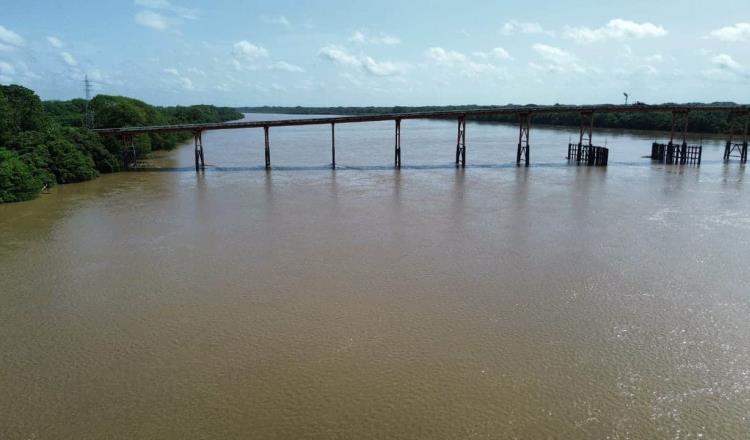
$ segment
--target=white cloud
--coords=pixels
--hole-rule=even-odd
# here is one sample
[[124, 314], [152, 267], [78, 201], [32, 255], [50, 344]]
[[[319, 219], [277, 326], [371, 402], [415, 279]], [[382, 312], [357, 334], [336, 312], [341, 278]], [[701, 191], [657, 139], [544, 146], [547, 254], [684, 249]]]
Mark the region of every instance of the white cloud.
[[463, 54], [459, 52], [450, 50], [446, 50], [441, 47], [432, 47], [426, 52], [426, 56], [431, 59], [439, 63], [444, 64], [450, 64], [460, 62], [458, 63], [467, 61], [467, 57]]
[[373, 75], [378, 76], [387, 76], [398, 75], [402, 73], [402, 70], [400, 66], [391, 62], [378, 62], [368, 56], [361, 57], [361, 65], [364, 70]]
[[474, 52], [473, 55], [478, 58], [485, 60], [491, 59], [504, 60], [509, 60], [513, 58], [509, 54], [504, 48], [498, 47], [493, 49], [489, 52]]
[[746, 81], [749, 76], [750, 78], [750, 72], [728, 54], [718, 54], [710, 58], [710, 60], [712, 67], [703, 71], [703, 75], [710, 80], [723, 81]]
[[170, 22], [167, 18], [160, 14], [149, 10], [143, 11], [137, 13], [135, 17], [135, 22], [143, 26], [151, 28], [156, 30], [161, 31], [167, 30], [170, 26]]
[[401, 41], [398, 37], [383, 33], [382, 32], [377, 35], [368, 35], [366, 31], [360, 30], [355, 31], [349, 39], [349, 41], [361, 44], [374, 44], [393, 45], [397, 45], [401, 43]]
[[182, 88], [186, 90], [194, 90], [195, 88], [193, 83], [191, 79], [185, 76], [181, 75], [178, 69], [174, 68], [163, 68], [162, 71], [172, 77], [174, 77], [174, 80], [169, 80], [169, 82], [174, 82]]
[[532, 67], [537, 69], [560, 73], [574, 72], [578, 73], [582, 73], [586, 71], [584, 67], [580, 65], [577, 57], [573, 54], [557, 47], [537, 43], [533, 45], [533, 50], [538, 54], [546, 61], [546, 65], [539, 65], [531, 62]]
[[0, 50], [10, 50], [22, 47], [25, 43], [24, 39], [20, 35], [15, 32], [0, 25]]
[[54, 47], [55, 48], [62, 48], [64, 44], [61, 40], [53, 36], [47, 36], [46, 38], [50, 45]]
[[663, 62], [663, 56], [660, 54], [654, 54], [645, 57], [644, 60], [649, 63], [659, 63]]
[[404, 63], [384, 62], [379, 62], [368, 56], [364, 55], [356, 56], [349, 53], [343, 48], [339, 46], [331, 45], [322, 48], [319, 52], [319, 56], [330, 61], [343, 65], [360, 68], [365, 72], [374, 76], [397, 76], [406, 72], [410, 66]]
[[618, 18], [609, 21], [605, 26], [594, 29], [586, 27], [566, 27], [564, 34], [566, 37], [574, 40], [579, 43], [592, 43], [612, 39], [620, 40], [629, 39], [636, 39], [654, 37], [661, 37], [669, 34], [663, 27], [649, 22], [639, 23]]
[[706, 37], [722, 41], [731, 42], [750, 41], [750, 23], [736, 23], [738, 24], [717, 29], [709, 33]]
[[330, 45], [320, 49], [319, 56], [334, 62], [341, 64], [352, 66], [358, 66], [360, 65], [359, 61], [357, 57], [348, 53], [345, 49], [339, 46]]
[[65, 63], [66, 64], [71, 67], [74, 67], [78, 65], [78, 63], [76, 59], [68, 52], [62, 52], [61, 51], [60, 56]]
[[248, 61], [256, 60], [262, 58], [267, 58], [269, 54], [267, 50], [261, 46], [258, 46], [245, 40], [243, 40], [234, 44], [233, 47], [234, 51], [233, 51], [235, 58], [236, 58]]
[[711, 62], [719, 69], [728, 70], [737, 72], [742, 70], [742, 66], [737, 62], [729, 55], [725, 54], [719, 54], [711, 58]]
[[261, 15], [261, 21], [265, 23], [270, 24], [286, 26], [290, 26], [291, 24], [289, 20], [285, 16], [281, 15], [277, 16], [271, 16]]
[[169, 67], [161, 70], [163, 72], [175, 78], [166, 81], [169, 83], [176, 84], [183, 89], [188, 90], [195, 90], [195, 86], [193, 85], [193, 81], [189, 78], [180, 74], [180, 71], [173, 67]]
[[283, 61], [276, 61], [271, 63], [266, 67], [270, 70], [276, 70], [294, 73], [304, 72], [304, 69], [296, 65]]
[[[489, 62], [477, 62], [471, 59], [466, 55], [460, 52], [452, 50], [447, 50], [441, 47], [432, 47], [424, 54], [439, 65], [449, 67], [456, 70], [464, 76], [473, 77], [482, 74], [494, 74], [499, 73], [506, 77], [508, 76], [506, 71]], [[489, 52], [476, 52], [472, 54], [477, 58], [484, 60], [495, 58], [500, 59], [508, 59], [509, 55], [503, 48], [496, 48]]]
[[177, 16], [183, 19], [196, 20], [198, 12], [197, 10], [174, 5], [167, 0], [134, 0], [134, 4], [145, 8], [166, 11], [173, 15]]
[[536, 22], [520, 22], [516, 20], [511, 20], [503, 24], [502, 33], [506, 35], [510, 35], [519, 33], [526, 34], [539, 34], [554, 35], [554, 32], [546, 30], [542, 27], [542, 25]]

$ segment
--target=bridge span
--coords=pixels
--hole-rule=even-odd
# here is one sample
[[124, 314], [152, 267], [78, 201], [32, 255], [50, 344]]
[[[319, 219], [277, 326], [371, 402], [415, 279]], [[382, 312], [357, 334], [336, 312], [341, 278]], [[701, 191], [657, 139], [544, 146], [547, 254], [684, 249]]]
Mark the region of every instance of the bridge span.
[[336, 167], [335, 150], [335, 125], [340, 124], [386, 121], [395, 121], [394, 144], [394, 167], [401, 167], [401, 121], [412, 119], [448, 119], [457, 121], [457, 132], [455, 158], [456, 167], [466, 165], [466, 120], [478, 117], [500, 115], [517, 115], [519, 130], [516, 161], [517, 165], [529, 166], [531, 145], [529, 139], [532, 118], [537, 114], [577, 113], [580, 117], [579, 142], [568, 146], [568, 160], [590, 165], [607, 165], [608, 149], [593, 145], [594, 115], [598, 113], [638, 113], [669, 112], [673, 116], [668, 144], [652, 144], [652, 159], [670, 163], [691, 163], [700, 164], [702, 147], [687, 145], [689, 116], [691, 112], [728, 112], [728, 128], [724, 159], [737, 158], [743, 163], [747, 162], [748, 140], [748, 127], [750, 120], [750, 105], [648, 105], [636, 104], [629, 105], [543, 106], [514, 106], [458, 111], [442, 111], [346, 116], [265, 121], [251, 121], [96, 129], [100, 135], [117, 137], [122, 140], [126, 166], [137, 164], [133, 136], [157, 133], [190, 132], [194, 138], [196, 171], [205, 168], [202, 132], [212, 130], [263, 128], [265, 137], [265, 168], [271, 169], [269, 129], [279, 127], [313, 125], [331, 125], [331, 150], [332, 166]]

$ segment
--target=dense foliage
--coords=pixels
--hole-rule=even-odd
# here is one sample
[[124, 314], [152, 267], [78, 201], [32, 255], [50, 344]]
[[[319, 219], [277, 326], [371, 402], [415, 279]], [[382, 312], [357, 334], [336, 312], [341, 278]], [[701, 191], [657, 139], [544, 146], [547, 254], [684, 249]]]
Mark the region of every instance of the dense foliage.
[[[466, 111], [499, 107], [489, 106], [465, 105], [467, 106], [376, 107], [251, 107], [238, 109], [244, 112], [251, 113], [317, 114], [324, 115], [362, 115], [441, 111]], [[594, 115], [594, 123], [595, 127], [667, 131], [671, 130], [671, 112], [654, 112], [652, 113], [603, 113]], [[728, 129], [729, 113], [721, 112], [702, 112], [696, 111], [690, 113], [688, 131], [698, 133], [725, 133]], [[580, 116], [575, 113], [561, 113], [559, 114], [542, 114], [534, 116], [533, 123], [545, 125], [576, 126], [580, 125]], [[517, 115], [491, 115], [482, 117], [473, 117], [473, 119], [491, 122], [502, 122], [513, 123], [517, 122]], [[731, 103], [713, 103], [717, 105], [734, 105]]]
[[[56, 101], [42, 102], [32, 90], [16, 85], [0, 86], [0, 203], [20, 201], [33, 198], [46, 186], [90, 180], [102, 173], [116, 172], [122, 168], [122, 147], [116, 139], [104, 138], [84, 127], [86, 100]], [[155, 107], [135, 99], [116, 96], [98, 95], [90, 101], [89, 106], [94, 113], [95, 128], [191, 123], [220, 122], [241, 118], [242, 114], [233, 109], [203, 105], [187, 107]], [[143, 157], [153, 150], [171, 149], [190, 135], [188, 133], [146, 135], [137, 137], [135, 142], [139, 157]]]

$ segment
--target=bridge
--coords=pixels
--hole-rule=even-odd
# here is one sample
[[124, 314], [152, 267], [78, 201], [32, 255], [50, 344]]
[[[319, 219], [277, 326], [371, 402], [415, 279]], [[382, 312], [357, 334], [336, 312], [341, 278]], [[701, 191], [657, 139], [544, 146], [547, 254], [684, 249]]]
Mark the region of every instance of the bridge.
[[608, 149], [593, 145], [594, 115], [598, 113], [636, 113], [669, 112], [673, 116], [668, 144], [652, 144], [652, 159], [670, 163], [701, 163], [702, 146], [688, 146], [687, 139], [689, 116], [691, 112], [724, 112], [729, 114], [727, 138], [724, 154], [725, 161], [735, 157], [746, 164], [748, 147], [748, 124], [750, 120], [750, 105], [650, 105], [636, 104], [628, 105], [544, 106], [514, 106], [458, 111], [441, 111], [294, 119], [267, 121], [251, 121], [96, 129], [100, 135], [117, 137], [123, 141], [126, 166], [136, 163], [134, 136], [156, 133], [189, 132], [193, 134], [195, 150], [195, 167], [197, 171], [205, 168], [202, 133], [211, 130], [244, 129], [263, 129], [265, 137], [265, 167], [270, 170], [270, 128], [311, 125], [331, 125], [331, 166], [336, 167], [335, 125], [340, 124], [386, 121], [395, 121], [394, 144], [394, 167], [401, 167], [401, 121], [412, 119], [444, 119], [457, 121], [457, 130], [455, 158], [456, 167], [466, 165], [466, 120], [484, 116], [517, 115], [519, 125], [516, 164], [529, 166], [531, 145], [529, 139], [532, 118], [538, 114], [574, 113], [580, 116], [579, 142], [568, 145], [568, 160], [590, 165], [607, 165]]

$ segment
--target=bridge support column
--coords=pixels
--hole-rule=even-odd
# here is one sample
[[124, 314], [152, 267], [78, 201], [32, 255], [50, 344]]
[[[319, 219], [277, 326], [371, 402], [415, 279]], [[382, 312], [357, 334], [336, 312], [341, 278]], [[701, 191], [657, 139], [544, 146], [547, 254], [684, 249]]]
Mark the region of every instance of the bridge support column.
[[134, 144], [134, 140], [132, 135], [126, 135], [122, 137], [123, 147], [123, 160], [124, 168], [127, 170], [131, 168], [135, 168], [137, 165], [137, 158], [136, 149]]
[[270, 159], [270, 149], [269, 132], [269, 128], [268, 126], [264, 126], [265, 150], [265, 167], [268, 171], [269, 170], [271, 166]]
[[[689, 117], [689, 110], [672, 110], [672, 120], [670, 136], [670, 140], [668, 144], [668, 152], [667, 163], [673, 163], [676, 161], [673, 159], [679, 157], [679, 162], [683, 164], [686, 159], [687, 149], [687, 136]], [[676, 136], [680, 138], [680, 134], [682, 138], [682, 142], [676, 144], [675, 141]], [[675, 153], [675, 145], [678, 151]], [[673, 154], [668, 154], [670, 150]]]
[[524, 161], [527, 168], [530, 164], [530, 149], [529, 138], [530, 132], [531, 114], [527, 112], [523, 113], [519, 113], [519, 139], [517, 149], [517, 166], [520, 166], [522, 160]]
[[401, 167], [401, 119], [395, 119], [395, 142], [394, 161], [394, 165], [397, 169]]
[[[740, 163], [747, 163], [748, 135], [748, 126], [750, 123], [750, 113], [731, 112], [729, 118], [729, 126], [728, 139], [725, 146], [724, 156], [724, 160], [727, 161], [732, 157], [738, 157], [731, 154], [736, 150], [739, 153]], [[741, 136], [742, 142], [735, 143], [735, 134], [739, 139]]]
[[581, 162], [583, 146], [592, 147], [593, 129], [593, 111], [580, 112], [580, 122], [578, 150], [577, 152], [576, 159], [577, 163]]
[[455, 163], [457, 168], [460, 162], [461, 167], [465, 167], [465, 163], [466, 157], [465, 158], [466, 148], [466, 124], [465, 115], [458, 118], [457, 144], [456, 149], [456, 159]]
[[195, 156], [195, 166], [196, 172], [205, 168], [203, 148], [202, 139], [202, 131], [195, 131], [194, 134]]
[[331, 144], [332, 164], [332, 168], [334, 168], [335, 170], [336, 164], [336, 160], [335, 139], [335, 124], [331, 122]]

